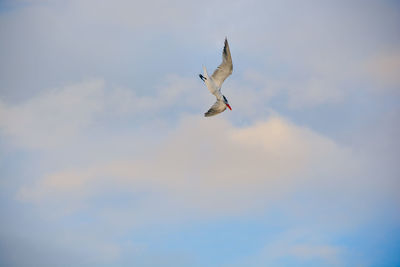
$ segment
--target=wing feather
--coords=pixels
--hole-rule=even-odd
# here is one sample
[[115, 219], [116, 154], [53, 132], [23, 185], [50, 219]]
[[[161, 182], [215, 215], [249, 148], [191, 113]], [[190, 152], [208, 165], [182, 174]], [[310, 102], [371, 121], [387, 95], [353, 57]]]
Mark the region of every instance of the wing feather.
[[217, 100], [211, 107], [204, 115], [206, 116], [204, 117], [208, 117], [216, 115], [222, 112], [227, 108], [225, 104], [222, 100]]
[[214, 72], [211, 77], [219, 88], [220, 88], [222, 84], [227, 77], [232, 74], [233, 70], [233, 67], [231, 55], [228, 42], [226, 38], [225, 37], [224, 50], [223, 48], [222, 58], [222, 62]]

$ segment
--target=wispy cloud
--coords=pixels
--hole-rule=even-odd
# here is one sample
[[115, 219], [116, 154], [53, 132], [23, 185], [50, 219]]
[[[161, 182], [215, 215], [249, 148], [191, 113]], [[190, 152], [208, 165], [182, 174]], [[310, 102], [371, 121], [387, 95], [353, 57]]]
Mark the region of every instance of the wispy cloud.
[[103, 108], [103, 104], [102, 99], [104, 94], [103, 81], [98, 80], [75, 85], [67, 86], [63, 88], [52, 90], [31, 99], [23, 103], [11, 106], [4, 103], [0, 103], [0, 129], [5, 136], [11, 137], [16, 144], [33, 148], [38, 147], [52, 147], [71, 142], [83, 127], [88, 126], [96, 113]]
[[343, 263], [342, 258], [345, 254], [345, 248], [339, 246], [328, 244], [321, 237], [322, 235], [316, 231], [312, 233], [299, 229], [297, 229], [279, 234], [277, 238], [269, 241], [267, 245], [262, 248], [259, 252], [248, 257], [242, 260], [240, 264], [244, 265], [261, 266], [266, 264], [271, 265], [291, 265], [287, 259], [292, 259], [292, 261], [301, 266], [313, 265], [336, 266], [345, 266]]
[[[0, 5], [0, 81], [0, 208], [4, 217], [0, 231], [0, 263], [8, 266], [57, 265], [164, 266], [245, 266], [372, 265], [387, 262], [390, 267], [400, 261], [391, 251], [398, 251], [398, 188], [399, 48], [399, 5], [392, 1], [369, 2], [305, 1], [206, 1], [199, 4], [179, 0], [166, 3], [158, 0], [147, 2], [89, 0], [55, 1], [7, 1]], [[204, 120], [203, 114], [215, 100], [197, 76], [202, 64], [211, 70], [220, 63], [224, 36], [229, 38], [235, 70], [224, 84], [223, 91], [234, 109]]]
[[168, 108], [181, 109], [187, 107], [198, 107], [199, 99], [204, 99], [205, 94], [199, 94], [194, 81], [174, 75], [169, 75], [163, 80], [163, 84], [158, 87], [152, 95], [147, 94], [142, 96], [138, 95], [133, 89], [106, 85], [104, 80], [100, 79], [68, 85], [64, 87], [48, 90], [37, 96], [17, 104], [8, 104], [0, 101], [0, 131], [7, 137], [11, 138], [17, 146], [32, 148], [51, 148], [68, 145], [77, 141], [76, 138], [80, 137], [83, 131], [91, 127], [95, 121], [107, 120], [126, 115], [139, 117], [141, 116], [148, 117]]
[[[93, 161], [90, 167], [69, 169], [47, 174], [31, 186], [26, 186], [17, 193], [20, 200], [42, 203], [58, 199], [69, 211], [70, 198], [83, 203], [110, 190], [122, 189], [130, 191], [134, 194], [141, 194], [143, 198], [139, 210], [158, 210], [163, 218], [167, 218], [166, 213], [185, 210], [180, 216], [196, 217], [209, 216], [222, 216], [226, 214], [240, 214], [254, 211], [258, 207], [267, 205], [274, 199], [280, 199], [295, 190], [296, 186], [307, 180], [310, 184], [314, 180], [327, 179], [331, 176], [318, 176], [319, 171], [329, 172], [340, 166], [349, 166], [348, 170], [357, 169], [357, 161], [353, 160], [350, 151], [328, 139], [306, 128], [296, 126], [279, 117], [273, 117], [268, 120], [246, 128], [237, 128], [220, 119], [206, 122], [189, 116], [161, 143], [147, 148], [151, 158], [135, 157], [121, 160], [97, 163]], [[353, 171], [344, 175], [350, 177]], [[159, 192], [154, 197], [153, 192]]]

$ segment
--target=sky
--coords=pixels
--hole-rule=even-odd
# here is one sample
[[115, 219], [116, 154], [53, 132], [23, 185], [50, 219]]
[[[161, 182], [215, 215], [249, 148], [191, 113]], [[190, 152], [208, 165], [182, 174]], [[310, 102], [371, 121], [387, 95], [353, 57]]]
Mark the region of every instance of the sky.
[[[0, 266], [285, 266], [400, 266], [400, 141], [400, 3], [396, 1], [309, 1], [279, 0], [218, 1], [38, 0], [0, 0]], [[203, 116], [215, 100], [198, 76], [204, 65], [211, 72], [219, 65], [225, 36], [228, 40], [233, 60], [233, 74], [224, 82], [222, 91], [233, 108], [209, 119]]]

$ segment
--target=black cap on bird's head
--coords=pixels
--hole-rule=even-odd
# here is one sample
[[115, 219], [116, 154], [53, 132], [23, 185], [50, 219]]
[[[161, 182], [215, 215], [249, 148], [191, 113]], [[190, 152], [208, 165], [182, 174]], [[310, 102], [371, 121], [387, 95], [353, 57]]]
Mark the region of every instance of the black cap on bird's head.
[[223, 100], [226, 106], [227, 106], [231, 111], [232, 109], [229, 104], [227, 99], [223, 94], [222, 97], [223, 95]]

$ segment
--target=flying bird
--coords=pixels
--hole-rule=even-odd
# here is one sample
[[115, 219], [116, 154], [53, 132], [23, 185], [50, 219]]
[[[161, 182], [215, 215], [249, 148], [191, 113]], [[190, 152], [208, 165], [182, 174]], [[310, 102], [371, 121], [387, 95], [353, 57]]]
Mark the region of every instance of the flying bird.
[[221, 92], [221, 88], [222, 84], [227, 77], [232, 74], [233, 69], [232, 60], [228, 43], [227, 38], [225, 38], [224, 47], [222, 55], [222, 62], [217, 68], [211, 76], [208, 75], [207, 70], [205, 66], [203, 66], [204, 75], [200, 74], [198, 75], [203, 81], [206, 85], [208, 89], [212, 94], [216, 96], [216, 101], [211, 107], [204, 115], [208, 117], [216, 115], [224, 111], [227, 107], [232, 110], [227, 99]]

